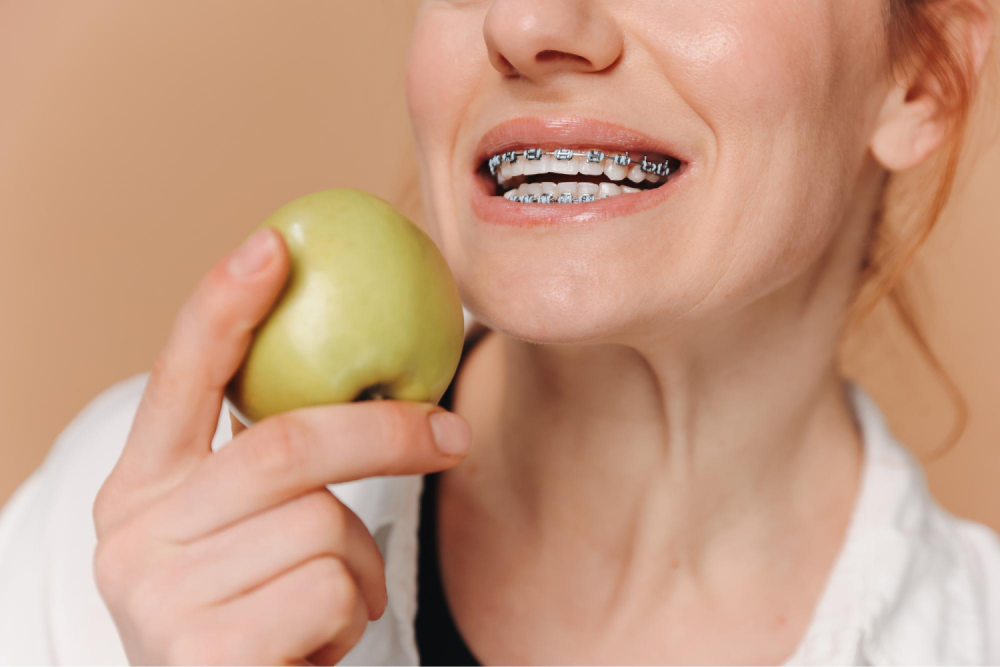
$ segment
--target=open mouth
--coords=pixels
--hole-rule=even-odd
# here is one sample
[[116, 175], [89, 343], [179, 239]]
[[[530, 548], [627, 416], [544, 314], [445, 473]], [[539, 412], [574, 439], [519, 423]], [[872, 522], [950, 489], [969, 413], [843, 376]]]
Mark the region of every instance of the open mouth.
[[531, 146], [515, 148], [491, 155], [481, 164], [479, 172], [494, 183], [494, 196], [503, 197], [514, 203], [527, 204], [579, 204], [651, 190], [661, 187], [680, 172], [684, 162], [669, 155], [652, 153], [638, 153], [589, 147], [581, 148]]
[[659, 207], [679, 193], [697, 172], [699, 146], [694, 134], [666, 140], [608, 121], [576, 115], [558, 115], [541, 117], [521, 116], [497, 124], [483, 135], [470, 161], [470, 202], [475, 218], [480, 221], [515, 228], [589, 225], [601, 221], [632, 216], [644, 211]]

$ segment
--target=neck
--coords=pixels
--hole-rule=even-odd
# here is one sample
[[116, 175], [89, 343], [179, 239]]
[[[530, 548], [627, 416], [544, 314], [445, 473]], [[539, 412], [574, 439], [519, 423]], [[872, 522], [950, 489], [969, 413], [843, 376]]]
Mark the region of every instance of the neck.
[[698, 323], [697, 331], [675, 330], [659, 339], [586, 345], [537, 345], [492, 331], [467, 360], [465, 378], [456, 385], [456, 408], [471, 420], [476, 440], [468, 460], [456, 470], [483, 506], [499, 507], [524, 541], [546, 550], [599, 549], [603, 558], [630, 570], [643, 564], [662, 572], [664, 562], [696, 572], [715, 570], [760, 580], [761, 568], [780, 568], [796, 540], [808, 542], [820, 531], [838, 545], [857, 491], [862, 450], [858, 428], [836, 361], [844, 310], [854, 284], [863, 231], [858, 225], [851, 239], [846, 230], [810, 273], [725, 319]]

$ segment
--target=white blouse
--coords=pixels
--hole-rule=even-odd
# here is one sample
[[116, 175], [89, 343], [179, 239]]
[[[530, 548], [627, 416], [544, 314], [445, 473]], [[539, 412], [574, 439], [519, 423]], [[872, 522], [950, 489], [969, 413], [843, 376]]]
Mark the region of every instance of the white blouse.
[[[807, 630], [787, 665], [1000, 664], [1000, 536], [985, 526], [952, 515], [937, 504], [928, 491], [922, 469], [909, 452], [894, 439], [877, 405], [861, 387], [851, 383], [848, 390], [862, 430], [864, 449], [862, 480], [848, 532]], [[0, 514], [0, 664], [126, 664], [126, 658], [112, 619], [97, 591], [92, 572], [92, 555], [96, 542], [91, 509], [96, 493], [120, 454], [149, 374], [142, 374], [119, 383], [100, 394], [63, 431], [42, 466], [21, 487]], [[369, 624], [360, 642], [341, 660], [343, 665], [419, 665], [414, 629], [417, 598], [417, 536], [423, 476], [369, 478], [328, 487], [368, 526], [385, 557], [389, 607], [381, 619]], [[231, 425], [224, 405], [213, 440], [214, 450], [231, 440]]]

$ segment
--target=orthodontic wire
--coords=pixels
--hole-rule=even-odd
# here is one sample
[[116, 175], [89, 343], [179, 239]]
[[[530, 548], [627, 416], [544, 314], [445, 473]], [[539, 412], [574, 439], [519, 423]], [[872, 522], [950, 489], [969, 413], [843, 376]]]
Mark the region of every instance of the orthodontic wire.
[[[546, 155], [550, 155], [561, 161], [567, 161], [577, 157], [587, 158], [587, 163], [598, 163], [611, 158], [616, 165], [626, 167], [632, 164], [637, 164], [643, 172], [665, 177], [670, 175], [670, 158], [665, 158], [662, 163], [652, 162], [644, 155], [641, 162], [634, 161], [627, 150], [624, 154], [609, 155], [600, 150], [576, 151], [569, 149], [559, 149], [548, 151], [538, 148], [534, 148], [521, 151], [509, 151], [494, 155], [488, 162], [491, 175], [495, 176], [502, 163], [515, 163], [521, 155], [530, 161], [537, 161]], [[591, 194], [586, 194], [576, 198], [566, 191], [553, 201], [551, 194], [504, 197], [511, 201], [523, 203], [582, 203], [596, 201], [597, 197]]]

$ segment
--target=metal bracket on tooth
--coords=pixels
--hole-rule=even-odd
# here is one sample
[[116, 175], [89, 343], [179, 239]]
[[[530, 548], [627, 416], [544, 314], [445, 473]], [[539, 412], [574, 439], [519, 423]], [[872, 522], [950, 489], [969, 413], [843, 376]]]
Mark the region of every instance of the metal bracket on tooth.
[[557, 199], [553, 199], [553, 194], [545, 193], [537, 196], [529, 194], [525, 195], [514, 195], [507, 198], [511, 201], [521, 203], [526, 203], [549, 204], [556, 203], [563, 204], [584, 203], [596, 201], [599, 198], [592, 194], [585, 194], [574, 198], [571, 193], [566, 192], [559, 195]]
[[644, 173], [651, 173], [660, 176], [669, 175], [670, 171], [669, 162], [668, 160], [661, 163], [655, 163], [648, 161], [647, 157], [644, 156], [641, 163], [640, 168]]
[[617, 166], [627, 167], [633, 164], [638, 164], [643, 172], [665, 177], [671, 173], [670, 158], [666, 158], [663, 162], [652, 162], [645, 155], [640, 162], [632, 159], [627, 151], [623, 154], [608, 155], [601, 151], [591, 150], [584, 152], [578, 152], [571, 149], [558, 149], [551, 151], [545, 151], [540, 148], [533, 148], [522, 151], [509, 151], [492, 156], [488, 162], [490, 173], [495, 176], [503, 163], [515, 163], [522, 155], [526, 160], [533, 161], [541, 160], [544, 155], [550, 155], [561, 161], [568, 161], [575, 157], [586, 158], [587, 163], [599, 163], [609, 159]]

